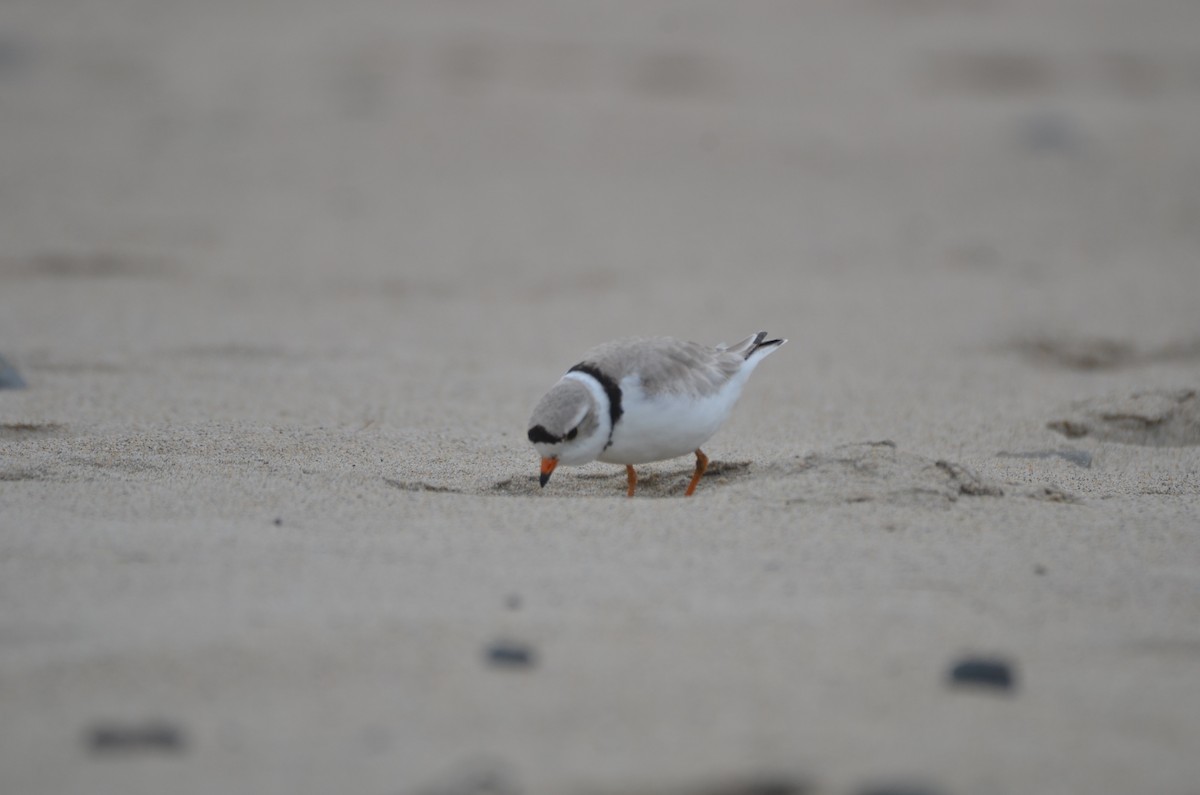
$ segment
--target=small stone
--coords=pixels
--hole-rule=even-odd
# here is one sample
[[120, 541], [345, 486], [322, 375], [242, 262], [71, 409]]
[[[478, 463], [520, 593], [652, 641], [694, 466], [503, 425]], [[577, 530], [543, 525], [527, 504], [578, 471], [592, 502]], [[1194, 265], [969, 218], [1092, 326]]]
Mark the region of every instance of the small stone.
[[11, 365], [0, 355], [0, 389], [21, 389], [26, 387], [26, 383], [15, 368]]
[[125, 724], [103, 723], [95, 725], [87, 732], [86, 743], [89, 750], [97, 754], [145, 751], [182, 752], [186, 744], [182, 731], [169, 723], [152, 722], [144, 724]]
[[1006, 661], [994, 658], [965, 658], [954, 665], [948, 675], [951, 685], [987, 688], [1007, 691], [1015, 687], [1015, 676], [1011, 665]]
[[283, 524], [283, 520], [281, 517], [277, 517], [273, 520], [273, 524], [276, 526], [282, 526]]
[[529, 646], [520, 643], [505, 641], [500, 641], [492, 644], [487, 648], [485, 656], [489, 666], [512, 669], [523, 668], [531, 668], [535, 662], [535, 653]]
[[1040, 576], [1044, 576], [1047, 571], [1046, 567], [1040, 564], [1036, 564], [1034, 567], [1034, 574]]

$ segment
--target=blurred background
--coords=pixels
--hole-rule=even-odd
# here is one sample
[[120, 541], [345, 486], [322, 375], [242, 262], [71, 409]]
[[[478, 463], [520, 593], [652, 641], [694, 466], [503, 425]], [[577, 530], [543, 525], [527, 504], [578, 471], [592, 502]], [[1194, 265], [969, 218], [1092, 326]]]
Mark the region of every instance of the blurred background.
[[[872, 323], [879, 305], [935, 296], [986, 290], [1003, 315], [962, 318], [987, 335], [1000, 323], [1069, 327], [1078, 334], [1170, 334], [1147, 326], [1143, 305], [1191, 303], [1196, 295], [1147, 283], [1194, 273], [1200, 244], [1200, 101], [1199, 8], [1188, 0], [853, 0], [849, 2], [315, 2], [304, 0], [200, 3], [124, 0], [13, 2], [0, 8], [0, 233], [4, 241], [5, 338], [31, 340], [65, 320], [58, 312], [21, 316], [35, 276], [68, 294], [83, 277], [88, 302], [101, 302], [113, 280], [143, 280], [193, 297], [163, 318], [150, 303], [117, 319], [72, 309], [81, 344], [105, 323], [137, 347], [183, 326], [192, 339], [320, 346], [348, 321], [359, 326], [348, 345], [424, 346], [444, 337], [472, 340], [484, 361], [503, 351], [539, 349], [553, 361], [620, 333], [668, 333], [716, 341], [762, 327], [810, 340], [834, 333], [868, 354], [877, 335], [905, 332]], [[278, 302], [296, 310], [267, 324], [262, 309]], [[423, 336], [397, 336], [396, 313]], [[476, 312], [476, 300], [510, 308], [494, 315]], [[954, 300], [934, 305], [954, 323]]]
[[[49, 377], [105, 366], [142, 380], [129, 396], [95, 381], [94, 418], [244, 419], [454, 425], [480, 433], [519, 426], [542, 389], [592, 345], [615, 336], [662, 333], [710, 342], [737, 340], [759, 328], [797, 340], [788, 356], [825, 391], [796, 393], [778, 420], [811, 443], [896, 436], [857, 401], [889, 392], [913, 399], [914, 440], [955, 410], [930, 406], [928, 385], [943, 377], [1019, 403], [1024, 399], [980, 355], [1001, 350], [1065, 357], [1067, 368], [1116, 353], [1195, 352], [1200, 262], [1200, 9], [1191, 0], [852, 0], [848, 2], [312, 2], [308, 0], [12, 2], [0, 9], [0, 336], [25, 369], [40, 368]], [[167, 369], [192, 388], [164, 403], [156, 389]]]
[[[1054, 408], [1077, 398], [1196, 383], [1200, 330], [1200, 4], [1192, 0], [787, 0], [570, 2], [553, 0], [4, 0], [0, 5], [0, 351], [30, 386], [5, 397], [2, 486], [23, 533], [0, 557], [11, 624], [0, 626], [0, 693], [21, 701], [0, 718], [16, 785], [90, 783], [96, 768], [60, 764], [58, 753], [121, 693], [140, 715], [173, 708], [194, 734], [194, 782], [254, 782], [257, 791], [316, 791], [359, 778], [365, 792], [511, 793], [492, 774], [435, 785], [463, 749], [496, 744], [536, 792], [591, 782], [792, 759], [838, 782], [863, 780], [870, 762], [950, 760], [946, 780], [1001, 794], [1012, 770], [1045, 793], [1086, 731], [1112, 728], [1063, 791], [1134, 790], [1148, 769], [1173, 785], [1196, 711], [1177, 699], [1195, 648], [1163, 661], [1093, 653], [1111, 629], [1186, 625], [1193, 581], [1166, 530], [1161, 545], [1091, 544], [1085, 529], [1178, 526], [1194, 513], [1195, 474], [1156, 448], [1087, 449], [1094, 471], [1056, 460], [1069, 487], [1130, 498], [1063, 514], [1017, 504], [1004, 522], [1042, 556], [1066, 549], [1179, 566], [1167, 596], [1117, 564], [1082, 567], [1084, 580], [1032, 590], [1020, 545], [966, 531], [950, 513], [905, 514], [922, 537], [877, 560], [882, 530], [836, 508], [786, 507], [781, 484], [743, 548], [727, 534], [756, 500], [721, 502], [694, 528], [671, 507], [488, 500], [500, 479], [537, 474], [522, 432], [532, 401], [589, 346], [620, 335], [659, 334], [730, 343], [762, 328], [793, 341], [761, 369], [721, 440], [721, 456], [759, 464], [855, 441], [893, 439], [903, 451], [964, 461], [999, 479], [1050, 464], [995, 454], [1055, 447]], [[1024, 703], [1039, 720], [953, 711], [932, 693], [947, 651], [983, 637], [1060, 676]], [[500, 612], [558, 657], [535, 687], [480, 679], [477, 651]], [[171, 767], [123, 778], [111, 767], [100, 781], [119, 791], [161, 791]], [[1037, 764], [971, 757], [998, 737]], [[764, 555], [794, 580], [759, 589]], [[542, 535], [582, 521], [592, 534]], [[1073, 678], [1085, 662], [1106, 675]]]

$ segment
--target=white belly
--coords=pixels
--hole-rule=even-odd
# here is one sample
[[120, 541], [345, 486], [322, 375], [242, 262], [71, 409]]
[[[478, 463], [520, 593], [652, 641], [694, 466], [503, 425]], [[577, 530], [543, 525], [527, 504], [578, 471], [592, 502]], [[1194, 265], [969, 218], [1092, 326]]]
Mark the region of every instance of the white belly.
[[736, 375], [722, 390], [708, 397], [694, 398], [669, 394], [650, 399], [645, 396], [637, 382], [621, 382], [624, 412], [617, 424], [612, 437], [612, 444], [597, 457], [602, 463], [637, 464], [669, 459], [691, 453], [708, 440], [727, 419], [740, 394], [745, 378]]

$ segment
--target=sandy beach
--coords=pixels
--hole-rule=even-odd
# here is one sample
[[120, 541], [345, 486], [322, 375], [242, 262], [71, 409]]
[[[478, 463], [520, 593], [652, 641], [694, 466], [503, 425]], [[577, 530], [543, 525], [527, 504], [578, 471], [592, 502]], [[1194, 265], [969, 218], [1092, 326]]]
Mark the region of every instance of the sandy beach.
[[[386, 795], [939, 795], [1200, 793], [1200, 4], [1178, 0], [863, 0], [811, 3], [342, 2], [105, 0], [8, 1], [0, 9], [0, 348], [11, 388], [0, 388], [0, 791], [7, 793], [354, 793]], [[543, 490], [525, 426], [535, 400], [593, 344], [632, 334], [732, 342], [761, 329], [791, 340], [756, 371], [730, 421], [706, 446], [713, 470], [685, 500], [691, 458], [646, 465], [632, 500], [620, 466], [561, 467]]]

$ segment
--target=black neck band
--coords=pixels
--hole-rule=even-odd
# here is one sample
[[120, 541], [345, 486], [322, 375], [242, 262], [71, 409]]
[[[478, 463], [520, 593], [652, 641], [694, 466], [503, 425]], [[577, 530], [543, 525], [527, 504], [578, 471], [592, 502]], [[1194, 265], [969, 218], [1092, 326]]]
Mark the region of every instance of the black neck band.
[[581, 363], [572, 367], [568, 372], [579, 372], [589, 375], [599, 383], [604, 390], [609, 400], [609, 411], [610, 421], [609, 444], [611, 444], [613, 431], [618, 420], [623, 413], [621, 389], [613, 379], [594, 366], [587, 363]]

